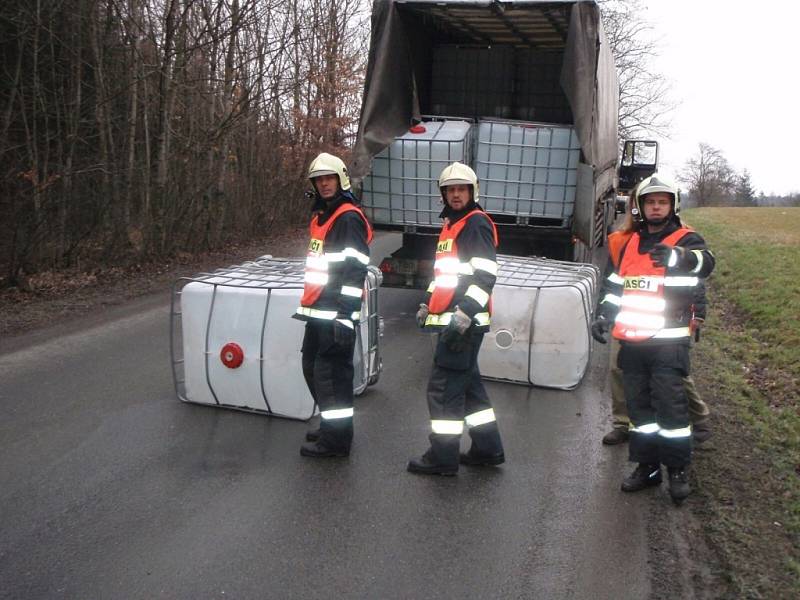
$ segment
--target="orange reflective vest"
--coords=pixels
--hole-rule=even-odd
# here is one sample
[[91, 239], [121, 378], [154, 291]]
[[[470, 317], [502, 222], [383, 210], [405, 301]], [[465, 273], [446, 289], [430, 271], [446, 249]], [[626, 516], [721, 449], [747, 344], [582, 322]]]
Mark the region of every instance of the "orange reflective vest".
[[608, 235], [608, 248], [609, 256], [615, 269], [619, 269], [620, 263], [621, 253], [627, 241], [631, 238], [635, 231], [615, 231]]
[[[304, 291], [301, 301], [301, 307], [312, 307], [317, 302], [329, 280], [328, 266], [330, 262], [345, 260], [348, 254], [348, 248], [332, 254], [325, 252], [325, 240], [328, 233], [337, 219], [347, 212], [354, 211], [358, 213], [364, 221], [367, 231], [367, 243], [371, 243], [373, 236], [372, 228], [361, 210], [351, 203], [342, 203], [322, 225], [319, 224], [319, 214], [313, 217], [310, 224], [310, 241], [306, 259], [304, 281]], [[335, 310], [334, 314], [331, 318], [335, 318]]]
[[[434, 286], [428, 306], [431, 315], [440, 315], [453, 308], [453, 301], [458, 283], [459, 275], [472, 275], [473, 267], [468, 263], [461, 263], [458, 256], [458, 248], [457, 239], [469, 219], [479, 215], [488, 220], [492, 227], [494, 244], [496, 248], [499, 242], [496, 226], [488, 215], [483, 211], [476, 209], [468, 213], [453, 225], [447, 222], [443, 227], [438, 240], [434, 266]], [[485, 322], [476, 314], [479, 325], [488, 325], [488, 318], [491, 313], [491, 297], [487, 304], [488, 312], [485, 316]]]
[[[654, 265], [649, 253], [639, 254], [640, 235], [635, 232], [626, 247], [619, 266], [618, 275], [622, 280], [623, 290], [612, 334], [617, 339], [630, 342], [639, 342], [654, 338], [665, 339], [689, 338], [690, 334], [689, 326], [669, 327], [668, 318], [668, 308], [665, 293], [665, 288], [690, 288], [698, 285], [698, 277], [681, 275], [682, 276], [667, 275], [667, 268]], [[693, 230], [686, 228], [681, 228], [664, 238], [662, 243], [673, 247], [683, 237]]]

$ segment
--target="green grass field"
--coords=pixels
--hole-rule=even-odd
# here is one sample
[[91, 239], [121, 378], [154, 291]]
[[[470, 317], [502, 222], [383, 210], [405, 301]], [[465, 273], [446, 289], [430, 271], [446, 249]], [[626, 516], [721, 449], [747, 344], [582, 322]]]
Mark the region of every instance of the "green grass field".
[[709, 282], [709, 320], [702, 340], [694, 350], [693, 365], [699, 385], [711, 404], [714, 416], [716, 452], [698, 453], [696, 468], [701, 497], [705, 500], [713, 517], [708, 520], [708, 532], [728, 566], [736, 593], [751, 597], [800, 597], [800, 553], [800, 208], [704, 208], [684, 211], [682, 219], [704, 237], [717, 259], [717, 267]]

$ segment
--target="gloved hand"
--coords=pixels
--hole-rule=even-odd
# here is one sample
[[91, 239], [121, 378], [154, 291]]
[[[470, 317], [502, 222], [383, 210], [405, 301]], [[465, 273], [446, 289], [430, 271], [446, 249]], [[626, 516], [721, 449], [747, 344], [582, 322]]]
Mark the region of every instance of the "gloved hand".
[[442, 340], [451, 352], [463, 352], [467, 347], [469, 343], [469, 337], [467, 333], [472, 323], [471, 318], [459, 308], [457, 307], [448, 325], [442, 333]]
[[594, 339], [600, 343], [607, 343], [606, 335], [610, 329], [611, 323], [604, 317], [599, 317], [594, 319], [591, 325], [591, 334]]
[[420, 303], [419, 308], [416, 314], [416, 319], [417, 323], [420, 328], [424, 328], [427, 317], [429, 313], [429, 308], [425, 303]]
[[353, 321], [346, 319], [338, 318], [334, 321], [333, 330], [334, 344], [341, 346], [345, 346], [353, 343], [355, 336], [355, 327]]
[[453, 317], [451, 321], [454, 325], [455, 329], [463, 336], [472, 324], [472, 319], [464, 312], [457, 306], [456, 307]]
[[682, 247], [676, 246], [672, 247], [665, 244], [657, 244], [649, 254], [655, 266], [672, 268], [676, 268], [682, 270], [690, 270], [696, 265], [697, 259], [694, 254]]
[[661, 267], [666, 267], [675, 266], [677, 259], [677, 255], [674, 255], [675, 248], [671, 246], [662, 243], [658, 243], [649, 253], [654, 266]]

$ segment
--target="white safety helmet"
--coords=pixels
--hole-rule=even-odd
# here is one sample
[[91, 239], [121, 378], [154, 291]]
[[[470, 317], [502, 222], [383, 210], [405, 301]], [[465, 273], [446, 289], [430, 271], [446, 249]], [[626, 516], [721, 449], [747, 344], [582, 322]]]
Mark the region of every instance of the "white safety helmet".
[[634, 206], [642, 217], [644, 215], [641, 204], [642, 198], [648, 194], [658, 192], [662, 192], [670, 194], [673, 199], [673, 211], [674, 215], [678, 215], [680, 211], [680, 195], [678, 187], [669, 179], [655, 172], [654, 174], [640, 182], [637, 186], [634, 192]]
[[439, 176], [438, 185], [443, 198], [446, 202], [445, 191], [446, 187], [452, 185], [470, 185], [473, 189], [473, 200], [478, 203], [479, 195], [479, 186], [477, 176], [473, 169], [463, 163], [455, 162], [445, 168]]
[[337, 175], [339, 180], [340, 186], [343, 191], [347, 191], [351, 188], [350, 181], [345, 164], [340, 158], [328, 153], [320, 153], [311, 163], [308, 173], [308, 177], [312, 184], [314, 178], [324, 175]]

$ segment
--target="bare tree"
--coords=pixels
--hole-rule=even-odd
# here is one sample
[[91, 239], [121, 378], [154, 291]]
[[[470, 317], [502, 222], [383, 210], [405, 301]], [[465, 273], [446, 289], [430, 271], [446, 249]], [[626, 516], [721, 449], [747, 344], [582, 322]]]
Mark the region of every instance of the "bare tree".
[[16, 284], [22, 273], [74, 264], [102, 264], [220, 245], [228, 240], [267, 234], [276, 223], [305, 220], [307, 207], [302, 200], [303, 174], [311, 155], [324, 149], [346, 156], [356, 127], [368, 37], [368, 3], [364, 0], [10, 0], [0, 3], [0, 158], [0, 284]]
[[621, 139], [652, 135], [667, 136], [671, 125], [671, 115], [676, 105], [669, 93], [669, 82], [663, 74], [655, 70], [653, 60], [658, 55], [658, 44], [654, 36], [654, 27], [645, 19], [641, 0], [600, 0], [602, 20], [615, 59], [619, 80], [619, 135]]
[[730, 204], [738, 181], [738, 177], [721, 151], [706, 143], [700, 143], [697, 154], [688, 160], [680, 177], [689, 187], [689, 193], [693, 202], [699, 206]]

